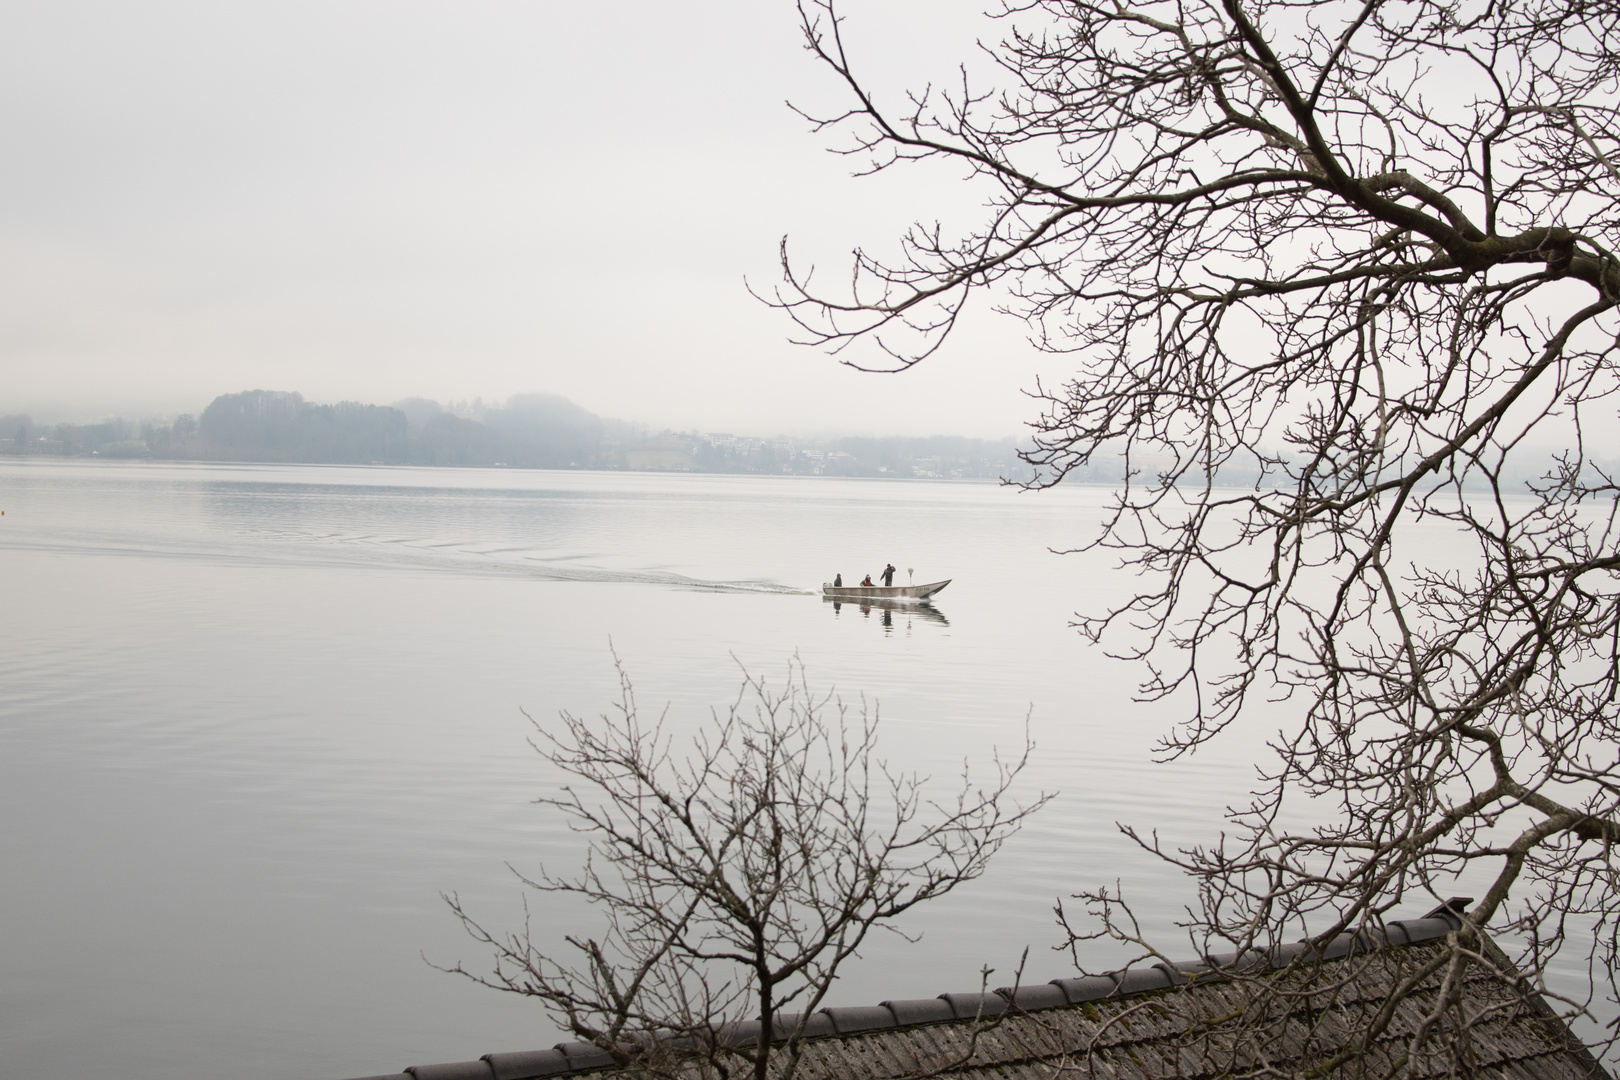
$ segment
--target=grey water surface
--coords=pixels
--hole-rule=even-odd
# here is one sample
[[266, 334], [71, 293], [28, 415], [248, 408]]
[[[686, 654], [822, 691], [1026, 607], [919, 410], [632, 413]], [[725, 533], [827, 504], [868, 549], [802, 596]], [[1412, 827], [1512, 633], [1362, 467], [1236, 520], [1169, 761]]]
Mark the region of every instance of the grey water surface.
[[[618, 691], [611, 649], [623, 660], [644, 711], [666, 707], [676, 728], [733, 699], [743, 670], [778, 681], [796, 654], [813, 686], [880, 709], [887, 760], [950, 785], [966, 761], [983, 770], [993, 747], [1017, 749], [1027, 720], [1038, 749], [1023, 790], [1062, 793], [1001, 855], [985, 877], [906, 921], [917, 941], [878, 937], [832, 996], [841, 1005], [976, 989], [986, 963], [1008, 984], [1027, 945], [1026, 982], [1070, 974], [1050, 910], [1059, 895], [1119, 880], [1160, 933], [1191, 898], [1189, 885], [1120, 838], [1115, 820], [1158, 828], [1173, 842], [1213, 840], [1222, 808], [1249, 784], [1244, 750], [1266, 732], [1235, 736], [1227, 754], [1154, 767], [1148, 749], [1173, 714], [1130, 702], [1136, 671], [1087, 646], [1068, 625], [1073, 613], [1125, 596], [1134, 583], [1102, 558], [1051, 554], [1089, 536], [1107, 499], [1101, 488], [1030, 494], [986, 484], [752, 477], [22, 460], [0, 466], [0, 1078], [340, 1078], [552, 1044], [559, 1036], [533, 1003], [479, 988], [429, 965], [484, 962], [439, 898], [453, 891], [491, 927], [519, 927], [524, 891], [510, 870], [566, 869], [578, 860], [578, 840], [533, 800], [553, 782], [526, 743], [533, 718], [604, 712]], [[922, 581], [953, 578], [931, 612], [825, 605], [819, 583], [879, 571], [888, 560]], [[592, 930], [589, 915], [530, 900], [541, 934]]]

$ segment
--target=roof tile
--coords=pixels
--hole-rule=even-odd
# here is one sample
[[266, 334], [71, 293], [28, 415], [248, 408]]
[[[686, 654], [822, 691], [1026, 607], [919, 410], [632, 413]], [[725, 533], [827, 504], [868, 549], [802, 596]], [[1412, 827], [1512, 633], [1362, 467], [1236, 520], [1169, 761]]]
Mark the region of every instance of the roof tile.
[[560, 1051], [553, 1048], [535, 1051], [489, 1054], [484, 1055], [482, 1060], [488, 1063], [495, 1080], [529, 1080], [536, 1077], [542, 1077], [570, 1070], [569, 1059]]
[[988, 1017], [998, 1015], [1007, 1010], [1007, 1001], [996, 993], [973, 993], [965, 994], [951, 993], [939, 995], [940, 999], [947, 1002], [952, 1009], [956, 1019], [972, 1019], [976, 1017]]
[[898, 1025], [906, 1025], [939, 1022], [956, 1019], [950, 1002], [937, 998], [915, 999], [882, 1002], [895, 1016]]
[[571, 1069], [578, 1070], [598, 1068], [614, 1064], [613, 1056], [594, 1044], [584, 1041], [572, 1041], [556, 1044], [555, 1049], [566, 1056]]
[[1158, 966], [1146, 968], [1133, 968], [1123, 972], [1116, 992], [1122, 995], [1167, 988], [1171, 985], [1171, 980], [1165, 970]]
[[896, 1016], [885, 1005], [830, 1008], [819, 1010], [831, 1019], [837, 1034], [841, 1034], [896, 1027]]
[[[811, 1014], [805, 1024], [805, 1028], [802, 1034], [802, 1038], [815, 1038], [837, 1034], [831, 1017], [823, 1011]], [[798, 1013], [779, 1014], [773, 1018], [773, 1035], [779, 1039], [786, 1039], [797, 1025], [802, 1014]]]
[[1068, 1003], [1072, 1004], [1099, 999], [1112, 995], [1117, 988], [1118, 982], [1113, 976], [1086, 976], [1077, 978], [1056, 979], [1051, 981], [1051, 985], [1058, 986], [1065, 993]]
[[408, 1067], [405, 1071], [417, 1080], [492, 1080], [493, 1075], [487, 1062], [481, 1060]]
[[1067, 997], [1061, 987], [1048, 983], [1020, 986], [1016, 988], [998, 988], [996, 992], [1019, 1009], [1025, 1011], [1053, 1008], [1068, 1004]]

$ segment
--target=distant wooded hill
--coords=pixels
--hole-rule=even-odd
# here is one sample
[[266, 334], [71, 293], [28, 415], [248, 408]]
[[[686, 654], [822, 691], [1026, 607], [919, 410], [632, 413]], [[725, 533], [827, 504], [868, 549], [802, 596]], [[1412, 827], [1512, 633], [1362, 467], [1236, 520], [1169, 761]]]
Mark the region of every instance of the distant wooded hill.
[[426, 399], [410, 399], [393, 407], [347, 402], [324, 406], [305, 401], [298, 393], [255, 390], [217, 397], [198, 418], [195, 450], [229, 459], [318, 463], [512, 466], [550, 468], [611, 466], [616, 447], [641, 435], [636, 426], [602, 419], [559, 396], [539, 394], [517, 395], [502, 406], [478, 407], [476, 418], [458, 415]]
[[24, 415], [0, 416], [0, 453], [306, 463], [608, 469], [958, 479], [1023, 479], [1031, 472], [1017, 457], [1012, 440], [979, 440], [950, 436], [814, 440], [650, 431], [646, 426], [602, 418], [555, 394], [520, 394], [499, 405], [457, 403], [449, 407], [416, 397], [387, 406], [352, 402], [317, 405], [296, 392], [251, 390], [218, 396], [199, 416], [182, 416], [169, 424], [136, 423], [114, 418], [90, 424], [40, 426]]

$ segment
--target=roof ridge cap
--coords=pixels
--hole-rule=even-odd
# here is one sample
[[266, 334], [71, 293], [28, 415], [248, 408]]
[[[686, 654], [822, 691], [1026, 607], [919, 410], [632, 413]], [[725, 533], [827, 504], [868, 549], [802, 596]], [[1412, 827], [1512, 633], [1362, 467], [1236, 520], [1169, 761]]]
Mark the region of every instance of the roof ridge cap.
[[[1465, 925], [1461, 914], [1473, 898], [1452, 897], [1420, 918], [1383, 922], [1372, 928], [1347, 929], [1313, 950], [1314, 938], [1223, 954], [1207, 954], [1197, 961], [1183, 962], [1156, 959], [1142, 967], [1137, 961], [1115, 970], [970, 992], [945, 992], [931, 999], [889, 999], [874, 1005], [825, 1006], [816, 1010], [797, 1033], [799, 1038], [825, 1038], [984, 1018], [1012, 1011], [1025, 1013], [1162, 990], [1194, 982], [1281, 969], [1297, 962], [1321, 963], [1388, 948], [1402, 948], [1442, 938]], [[485, 1054], [475, 1061], [407, 1067], [403, 1072], [362, 1078], [357, 1080], [520, 1080], [602, 1068], [613, 1063], [609, 1055], [594, 1044], [573, 1039], [543, 1050]], [[710, 1025], [726, 1046], [739, 1046], [757, 1041], [761, 1030], [758, 1020], [736, 1020]], [[773, 1024], [772, 1043], [787, 1041], [800, 1024], [801, 1013], [778, 1013]]]

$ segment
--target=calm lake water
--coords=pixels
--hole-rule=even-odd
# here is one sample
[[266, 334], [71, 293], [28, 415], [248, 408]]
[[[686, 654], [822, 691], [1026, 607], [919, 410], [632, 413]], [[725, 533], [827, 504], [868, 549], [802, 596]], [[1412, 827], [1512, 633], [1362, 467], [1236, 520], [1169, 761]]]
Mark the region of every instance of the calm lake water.
[[[1074, 612], [1125, 594], [1133, 582], [1100, 560], [1050, 554], [1090, 535], [1107, 494], [1085, 486], [1034, 495], [980, 484], [753, 477], [53, 461], [0, 462], [0, 1004], [0, 1079], [110, 1075], [126, 1078], [341, 1078], [549, 1045], [559, 1038], [537, 1006], [436, 971], [427, 962], [483, 961], [439, 898], [453, 890], [490, 925], [517, 927], [524, 893], [507, 867], [568, 869], [580, 849], [555, 817], [531, 803], [552, 781], [526, 744], [532, 716], [605, 711], [617, 692], [611, 649], [625, 662], [644, 712], [667, 706], [677, 727], [734, 698], [742, 670], [779, 680], [797, 654], [813, 686], [880, 706], [886, 758], [949, 783], [964, 764], [1020, 742], [1027, 713], [1039, 749], [1023, 790], [1061, 793], [977, 881], [905, 922], [920, 943], [883, 935], [843, 980], [835, 1005], [976, 989], [985, 963], [1006, 983], [1029, 946], [1026, 982], [1070, 974], [1050, 913], [1055, 897], [1119, 879], [1155, 928], [1165, 932], [1191, 889], [1118, 836], [1115, 820], [1157, 827], [1174, 842], [1213, 840], [1222, 806], [1245, 790], [1263, 715], [1219, 752], [1171, 766], [1152, 766], [1148, 748], [1171, 714], [1130, 703], [1136, 672], [1087, 647], [1067, 625]], [[931, 616], [832, 607], [816, 595], [821, 581], [879, 571], [887, 560], [927, 581], [953, 577]], [[535, 900], [542, 931], [592, 930], [588, 921]]]

